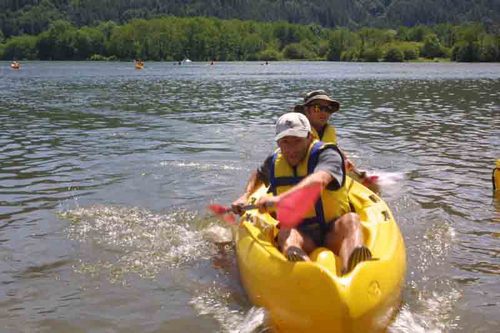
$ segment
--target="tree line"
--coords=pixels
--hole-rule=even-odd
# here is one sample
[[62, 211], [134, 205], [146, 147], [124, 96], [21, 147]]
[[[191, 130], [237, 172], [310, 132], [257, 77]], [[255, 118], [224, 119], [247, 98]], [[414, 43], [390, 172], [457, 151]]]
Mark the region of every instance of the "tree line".
[[112, 21], [102, 22], [94, 26], [79, 27], [68, 21], [60, 19], [50, 23], [45, 30], [35, 35], [6, 36], [0, 33], [0, 58], [7, 60], [17, 59], [64, 60], [123, 60], [138, 59], [161, 61], [178, 61], [187, 58], [198, 61], [232, 61], [297, 59], [343, 61], [389, 61], [394, 62], [441, 58], [456, 61], [475, 62], [480, 61], [491, 62], [500, 61], [500, 34], [489, 33], [485, 26], [477, 23], [460, 25], [444, 24], [429, 26], [400, 27], [395, 29], [366, 27], [358, 29], [338, 28], [324, 28], [316, 24], [301, 25], [284, 22], [259, 22], [247, 20], [226, 20], [204, 17], [180, 17], [169, 16], [150, 19], [136, 19], [120, 25]]
[[28, 34], [36, 35], [48, 29], [50, 24], [56, 20], [67, 20], [77, 27], [88, 26], [95, 26], [102, 22], [112, 21], [122, 25], [134, 19], [150, 19], [163, 16], [192, 17], [199, 16], [227, 19], [256, 20], [266, 22], [283, 21], [300, 24], [317, 24], [324, 27], [345, 27], [352, 30], [363, 27], [396, 28], [400, 26], [433, 25], [443, 23], [460, 24], [464, 22], [482, 22], [489, 31], [498, 31], [500, 27], [500, 0], [321, 0], [108, 0], [1, 0], [0, 5], [0, 31], [6, 37]]

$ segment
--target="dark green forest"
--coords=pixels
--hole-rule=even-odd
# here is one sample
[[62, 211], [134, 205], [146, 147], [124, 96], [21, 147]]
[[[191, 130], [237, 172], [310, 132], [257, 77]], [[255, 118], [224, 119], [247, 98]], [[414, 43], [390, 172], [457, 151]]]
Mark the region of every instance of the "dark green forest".
[[161, 16], [205, 16], [226, 19], [256, 20], [266, 22], [283, 21], [299, 24], [317, 24], [323, 27], [346, 27], [354, 30], [363, 27], [396, 28], [400, 26], [431, 25], [443, 23], [460, 24], [474, 22], [480, 22], [490, 29], [498, 29], [500, 24], [500, 0], [209, 0], [28, 0], [0, 0], [0, 29], [6, 37], [24, 34], [35, 35], [46, 30], [51, 22], [58, 19], [67, 20], [77, 27], [92, 26], [104, 21], [111, 21], [122, 24], [134, 19], [149, 19]]
[[198, 61], [308, 59], [342, 61], [410, 61], [441, 58], [456, 61], [500, 61], [500, 0], [413, 0], [314, 0], [310, 1], [260, 0], [227, 0], [211, 1], [188, 0], [0, 0], [0, 59], [80, 60], [127, 60], [137, 58], [148, 60], [180, 60], [186, 57]]

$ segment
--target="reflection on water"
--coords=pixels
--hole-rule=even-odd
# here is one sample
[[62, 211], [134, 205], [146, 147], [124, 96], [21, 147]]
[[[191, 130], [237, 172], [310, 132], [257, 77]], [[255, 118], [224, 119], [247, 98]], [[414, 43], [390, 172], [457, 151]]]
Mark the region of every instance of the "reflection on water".
[[229, 204], [241, 191], [250, 171], [273, 149], [274, 120], [300, 100], [301, 93], [318, 88], [327, 89], [342, 105], [332, 120], [337, 129], [340, 145], [361, 169], [380, 176], [382, 197], [388, 202], [405, 236], [408, 258], [408, 271], [402, 310], [389, 330], [395, 332], [494, 331], [498, 326], [498, 301], [500, 200], [491, 192], [491, 166], [500, 156], [498, 141], [500, 134], [500, 68], [499, 64], [404, 64], [272, 63], [269, 67], [248, 63], [193, 64], [185, 67], [152, 62], [142, 72], [135, 71], [130, 63], [101, 63], [27, 62], [19, 72], [0, 70], [0, 274], [2, 279], [0, 315], [5, 330], [86, 331], [159, 331], [172, 332], [199, 331], [254, 332], [266, 331], [264, 310], [251, 307], [241, 287], [228, 227], [205, 215], [207, 203]]

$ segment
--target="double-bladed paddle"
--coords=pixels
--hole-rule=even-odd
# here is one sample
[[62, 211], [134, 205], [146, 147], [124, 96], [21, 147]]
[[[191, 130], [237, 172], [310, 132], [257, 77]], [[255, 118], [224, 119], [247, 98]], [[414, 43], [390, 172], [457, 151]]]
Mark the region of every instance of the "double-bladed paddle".
[[[282, 227], [292, 228], [298, 225], [315, 204], [319, 197], [323, 187], [319, 184], [312, 184], [290, 192], [284, 195], [283, 197], [274, 207], [277, 213], [277, 219]], [[233, 209], [230, 207], [226, 207], [216, 204], [208, 205], [208, 209], [217, 216], [221, 218], [229, 224], [235, 224], [236, 220]], [[245, 211], [257, 208], [257, 205], [246, 205], [239, 208], [244, 211]], [[272, 205], [267, 208], [273, 208]]]

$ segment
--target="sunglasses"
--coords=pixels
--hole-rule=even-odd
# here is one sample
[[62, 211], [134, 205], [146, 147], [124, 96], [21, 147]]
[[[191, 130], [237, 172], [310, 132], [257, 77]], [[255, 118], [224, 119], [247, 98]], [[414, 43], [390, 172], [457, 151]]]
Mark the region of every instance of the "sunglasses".
[[327, 106], [316, 104], [308, 106], [312, 108], [313, 108], [313, 112], [317, 113], [322, 112], [333, 113], [333, 109], [331, 106]]

